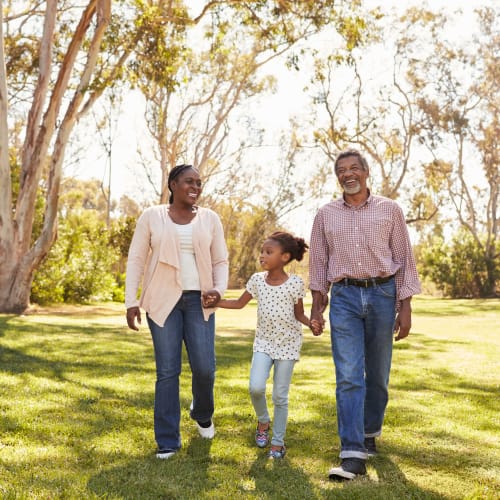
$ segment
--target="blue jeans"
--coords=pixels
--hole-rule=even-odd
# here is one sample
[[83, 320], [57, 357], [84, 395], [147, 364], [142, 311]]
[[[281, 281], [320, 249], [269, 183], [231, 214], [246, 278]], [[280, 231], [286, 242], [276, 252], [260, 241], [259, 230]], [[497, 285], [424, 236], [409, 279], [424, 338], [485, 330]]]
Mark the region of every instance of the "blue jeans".
[[251, 367], [249, 389], [253, 405], [259, 422], [264, 423], [270, 422], [266, 399], [266, 382], [269, 376], [271, 368], [274, 365], [272, 398], [274, 406], [274, 421], [271, 444], [277, 446], [283, 446], [286, 429], [288, 413], [288, 396], [291, 378], [296, 360], [273, 360], [269, 355], [259, 352], [254, 352]]
[[201, 423], [211, 420], [214, 410], [214, 400], [213, 391], [216, 367], [214, 342], [215, 338], [215, 325], [214, 314], [211, 315], [208, 321], [204, 321], [200, 292], [184, 292], [161, 328], [148, 317], [148, 324], [152, 335], [156, 365], [156, 374], [154, 416], [154, 424], [155, 438], [160, 450], [176, 450], [181, 448], [179, 380], [182, 363], [182, 342], [185, 344], [192, 375], [192, 387], [193, 405], [190, 416]]
[[341, 458], [355, 457], [365, 459], [367, 455], [363, 439], [380, 435], [388, 399], [388, 386], [391, 363], [395, 315], [395, 302], [396, 292], [394, 278], [386, 283], [367, 288], [334, 283], [331, 290], [330, 309], [331, 337], [336, 376], [336, 389], [338, 430], [341, 442]]

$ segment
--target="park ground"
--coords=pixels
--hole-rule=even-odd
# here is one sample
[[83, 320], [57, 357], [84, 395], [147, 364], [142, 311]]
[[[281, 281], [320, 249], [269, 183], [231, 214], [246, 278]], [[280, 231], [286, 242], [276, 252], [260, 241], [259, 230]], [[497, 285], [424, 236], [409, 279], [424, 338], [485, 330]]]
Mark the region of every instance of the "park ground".
[[287, 437], [288, 455], [283, 461], [268, 461], [265, 451], [253, 446], [255, 421], [247, 389], [256, 311], [253, 302], [242, 311], [218, 310], [217, 318], [216, 438], [212, 441], [201, 439], [188, 415], [190, 399], [190, 373], [185, 361], [181, 378], [183, 449], [169, 461], [156, 460], [152, 423], [155, 372], [151, 342], [145, 321], [139, 333], [126, 329], [123, 304], [101, 304], [33, 309], [23, 316], [0, 315], [0, 496], [4, 499], [107, 498], [167, 499], [220, 498], [298, 499], [342, 498], [358, 499], [498, 499], [500, 490], [500, 300], [453, 300], [419, 297], [413, 301], [413, 326], [410, 338], [395, 344], [390, 399], [383, 435], [379, 441], [380, 454], [368, 462], [368, 476], [348, 483], [329, 482], [326, 471], [338, 460], [333, 366], [328, 332], [316, 338], [306, 329], [301, 361], [296, 366], [290, 395]]

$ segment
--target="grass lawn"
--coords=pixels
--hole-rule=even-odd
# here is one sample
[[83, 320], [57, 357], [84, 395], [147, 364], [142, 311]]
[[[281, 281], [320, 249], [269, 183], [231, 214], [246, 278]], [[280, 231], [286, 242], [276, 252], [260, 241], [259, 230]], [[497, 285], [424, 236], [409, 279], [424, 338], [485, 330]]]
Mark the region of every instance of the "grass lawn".
[[390, 396], [383, 435], [378, 442], [380, 455], [369, 460], [367, 477], [347, 483], [329, 482], [326, 473], [338, 455], [333, 367], [328, 332], [316, 339], [306, 330], [301, 360], [296, 366], [290, 396], [287, 436], [288, 455], [282, 462], [267, 461], [266, 452], [253, 446], [255, 421], [247, 390], [255, 317], [255, 303], [240, 311], [218, 310], [217, 317], [216, 438], [212, 441], [200, 439], [187, 411], [191, 400], [189, 368], [184, 364], [181, 387], [183, 449], [169, 461], [156, 460], [152, 426], [154, 389], [154, 361], [150, 337], [145, 322], [139, 334], [126, 329], [123, 306], [118, 304], [41, 309], [26, 316], [0, 315], [0, 497], [6, 499], [44, 498], [169, 499], [225, 498], [298, 499], [342, 498], [355, 499], [498, 499], [500, 490], [500, 300], [464, 301], [418, 298], [414, 302], [413, 330], [410, 338], [395, 345]]

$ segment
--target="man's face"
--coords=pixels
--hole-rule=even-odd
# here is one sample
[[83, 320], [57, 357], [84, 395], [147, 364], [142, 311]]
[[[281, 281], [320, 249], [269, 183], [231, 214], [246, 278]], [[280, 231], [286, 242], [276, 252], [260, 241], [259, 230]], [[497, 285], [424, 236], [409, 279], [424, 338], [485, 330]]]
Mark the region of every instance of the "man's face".
[[366, 181], [369, 175], [368, 171], [363, 169], [363, 167], [357, 156], [349, 156], [339, 160], [336, 170], [337, 178], [345, 193], [349, 195], [354, 195], [366, 191], [367, 187]]

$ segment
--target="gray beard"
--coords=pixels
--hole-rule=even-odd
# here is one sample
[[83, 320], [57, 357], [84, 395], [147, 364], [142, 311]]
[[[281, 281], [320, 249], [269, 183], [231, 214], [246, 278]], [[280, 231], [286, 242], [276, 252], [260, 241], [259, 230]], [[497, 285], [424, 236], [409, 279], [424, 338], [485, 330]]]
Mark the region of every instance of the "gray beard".
[[353, 195], [359, 193], [361, 189], [361, 186], [359, 182], [355, 182], [357, 183], [353, 186], [349, 188], [344, 184], [343, 188], [345, 193], [349, 195]]

